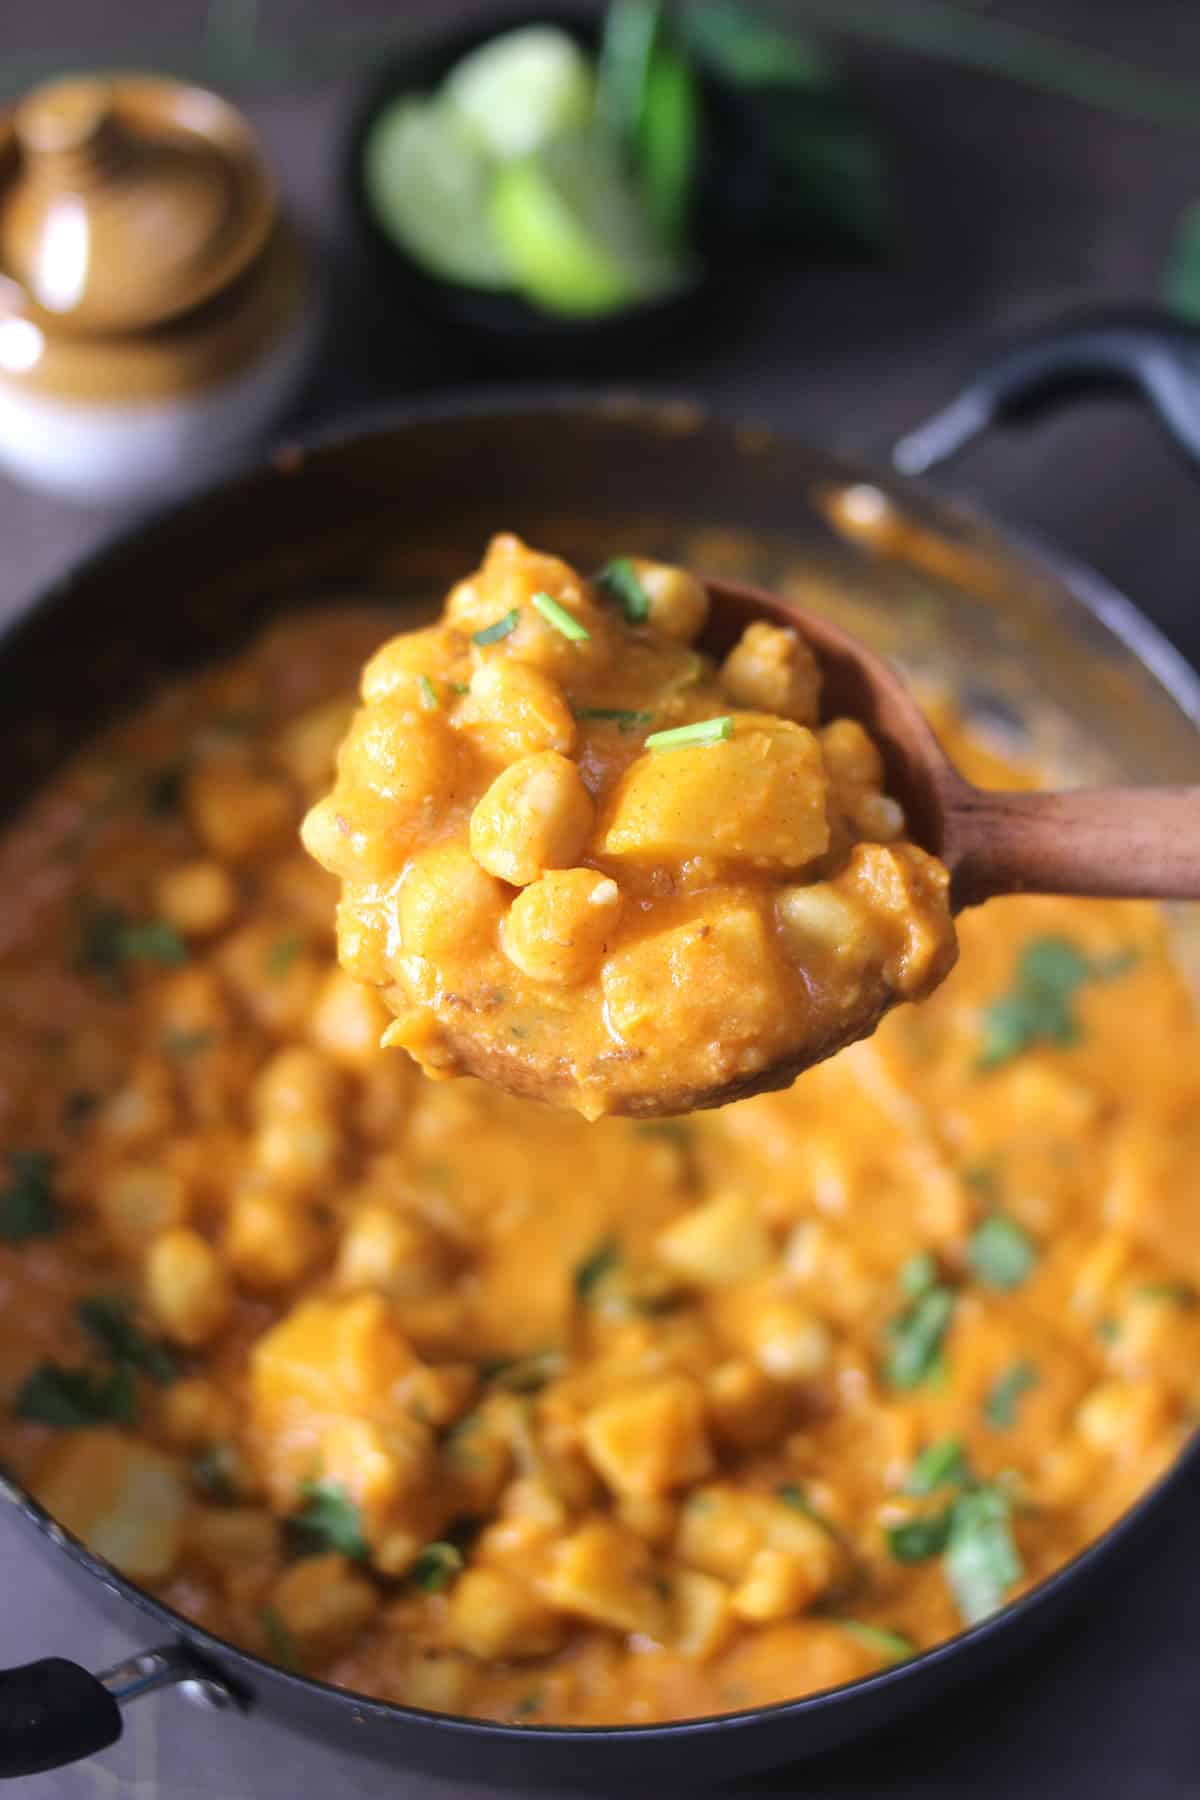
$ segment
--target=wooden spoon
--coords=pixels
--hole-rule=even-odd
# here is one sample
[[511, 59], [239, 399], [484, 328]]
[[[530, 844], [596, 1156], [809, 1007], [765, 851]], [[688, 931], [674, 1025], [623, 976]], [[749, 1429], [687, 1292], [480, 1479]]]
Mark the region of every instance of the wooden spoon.
[[723, 581], [708, 581], [712, 610], [705, 643], [722, 652], [756, 619], [798, 630], [809, 642], [823, 671], [825, 713], [855, 717], [877, 742], [885, 761], [888, 791], [905, 807], [909, 839], [944, 861], [951, 874], [951, 905], [954, 912], [1001, 894], [1021, 892], [1171, 899], [1200, 898], [1200, 786], [1119, 787], [1061, 792], [983, 791], [967, 781], [944, 753], [905, 683], [883, 659], [839, 627], [765, 590]]

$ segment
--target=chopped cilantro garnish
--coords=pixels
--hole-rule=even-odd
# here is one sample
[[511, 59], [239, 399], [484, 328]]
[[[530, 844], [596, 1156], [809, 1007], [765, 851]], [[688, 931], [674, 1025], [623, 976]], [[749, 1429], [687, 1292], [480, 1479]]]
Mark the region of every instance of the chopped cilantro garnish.
[[922, 1496], [931, 1494], [941, 1487], [963, 1485], [970, 1479], [969, 1468], [963, 1446], [958, 1438], [946, 1437], [929, 1444], [916, 1458], [904, 1490], [909, 1495]]
[[218, 1442], [196, 1452], [190, 1461], [190, 1470], [193, 1480], [209, 1498], [221, 1504], [233, 1504], [239, 1497], [235, 1474], [236, 1462], [230, 1445]]
[[513, 607], [510, 611], [491, 625], [472, 634], [472, 642], [478, 646], [485, 647], [502, 640], [516, 628], [519, 617], [519, 608]]
[[886, 1662], [894, 1663], [906, 1660], [916, 1654], [912, 1642], [902, 1634], [864, 1621], [845, 1618], [838, 1618], [832, 1622]]
[[998, 1429], [1010, 1429], [1015, 1423], [1018, 1404], [1024, 1393], [1037, 1384], [1039, 1378], [1036, 1366], [1028, 1359], [1023, 1358], [1012, 1364], [989, 1389], [984, 1402], [984, 1412], [989, 1424]]
[[963, 1619], [969, 1626], [979, 1622], [1003, 1606], [1008, 1587], [1023, 1576], [1023, 1568], [1011, 1531], [1011, 1502], [1002, 1487], [985, 1486], [959, 1497], [951, 1511], [945, 1563], [946, 1574]]
[[915, 1299], [938, 1284], [939, 1272], [937, 1262], [932, 1252], [926, 1250], [911, 1254], [901, 1266], [898, 1275], [898, 1285], [902, 1294], [909, 1299]]
[[106, 902], [93, 902], [86, 905], [76, 965], [100, 978], [116, 991], [122, 989], [125, 965], [139, 961], [156, 962], [166, 966], [177, 966], [187, 961], [187, 948], [180, 934], [166, 921], [131, 923], [122, 909]]
[[302, 1484], [300, 1491], [305, 1504], [289, 1521], [289, 1526], [303, 1554], [315, 1554], [335, 1549], [352, 1560], [365, 1560], [369, 1552], [358, 1505], [337, 1482], [309, 1481]]
[[573, 1274], [573, 1285], [576, 1296], [583, 1301], [588, 1301], [596, 1289], [616, 1268], [620, 1261], [620, 1248], [616, 1238], [609, 1236], [600, 1242], [576, 1267]]
[[594, 577], [595, 584], [605, 595], [619, 603], [628, 622], [635, 624], [643, 623], [649, 615], [651, 601], [629, 556], [620, 556], [610, 560]]
[[9, 1152], [9, 1180], [0, 1191], [0, 1240], [15, 1244], [35, 1237], [53, 1235], [60, 1225], [60, 1218], [53, 1196], [54, 1158], [42, 1151]]
[[726, 715], [696, 722], [651, 734], [645, 739], [645, 747], [654, 752], [663, 752], [689, 747], [710, 746], [731, 739], [733, 732], [733, 721], [731, 716]]
[[1135, 1297], [1146, 1299], [1166, 1301], [1184, 1310], [1189, 1310], [1197, 1305], [1200, 1295], [1192, 1284], [1184, 1280], [1174, 1280], [1169, 1279], [1142, 1284], [1135, 1290]]
[[924, 1561], [943, 1552], [948, 1541], [951, 1508], [947, 1507], [937, 1513], [886, 1527], [885, 1534], [889, 1549], [895, 1560], [906, 1564]]
[[127, 1365], [144, 1373], [159, 1385], [169, 1385], [178, 1373], [174, 1357], [160, 1344], [149, 1339], [132, 1320], [132, 1307], [121, 1297], [97, 1295], [82, 1299], [75, 1310], [79, 1324], [107, 1353], [114, 1363]]
[[428, 1593], [441, 1592], [464, 1567], [464, 1559], [461, 1550], [454, 1544], [443, 1541], [434, 1541], [423, 1548], [409, 1570], [409, 1577], [413, 1584]]
[[1053, 935], [1032, 940], [1021, 954], [1010, 991], [991, 1002], [983, 1013], [983, 1040], [978, 1060], [980, 1070], [993, 1070], [1040, 1043], [1067, 1047], [1079, 1041], [1080, 1027], [1074, 1005], [1076, 993], [1089, 980], [1109, 980], [1130, 966], [1130, 956], [1122, 955], [1097, 961], [1088, 958], [1071, 940]]
[[892, 1386], [908, 1389], [918, 1386], [930, 1376], [938, 1362], [942, 1341], [954, 1310], [955, 1296], [951, 1289], [939, 1285], [927, 1289], [916, 1297], [892, 1322], [888, 1329], [889, 1349], [884, 1368], [886, 1378]]
[[299, 1648], [293, 1636], [275, 1606], [267, 1605], [261, 1611], [260, 1618], [271, 1656], [281, 1667], [292, 1673], [302, 1673], [303, 1666]]
[[1036, 1248], [1024, 1230], [1008, 1214], [993, 1212], [981, 1221], [974, 1231], [967, 1245], [967, 1261], [974, 1274], [988, 1285], [1002, 1291], [1008, 1291], [1018, 1286], [1028, 1277], [1036, 1262]]
[[581, 707], [576, 710], [576, 717], [582, 720], [615, 723], [622, 734], [627, 734], [636, 729], [639, 725], [651, 723], [655, 716], [653, 712], [632, 710], [614, 707]]
[[514, 1393], [530, 1393], [536, 1391], [561, 1375], [566, 1367], [566, 1359], [560, 1350], [550, 1349], [521, 1357], [494, 1360], [483, 1365], [480, 1372], [481, 1378], [486, 1384]]
[[274, 979], [280, 979], [286, 975], [304, 948], [302, 940], [295, 933], [282, 936], [269, 946], [264, 958], [264, 967], [267, 974]]
[[440, 703], [434, 686], [428, 675], [422, 674], [419, 677], [419, 684], [422, 708], [431, 711], [440, 709]]
[[531, 603], [542, 618], [562, 635], [572, 642], [581, 642], [590, 640], [590, 632], [564, 607], [546, 592], [540, 591], [532, 594]]
[[35, 1368], [19, 1389], [15, 1400], [14, 1409], [18, 1417], [62, 1429], [87, 1428], [106, 1421], [132, 1424], [136, 1415], [136, 1392], [132, 1369], [123, 1362], [110, 1370], [70, 1369], [48, 1360]]

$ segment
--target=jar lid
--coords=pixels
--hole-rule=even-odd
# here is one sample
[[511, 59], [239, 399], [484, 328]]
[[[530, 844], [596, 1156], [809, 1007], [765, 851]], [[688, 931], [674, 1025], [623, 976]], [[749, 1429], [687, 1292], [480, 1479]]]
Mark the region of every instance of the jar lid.
[[235, 280], [262, 250], [277, 215], [274, 181], [250, 126], [232, 106], [205, 90], [150, 76], [67, 77], [35, 89], [0, 119], [0, 273], [24, 290], [29, 311], [46, 332], [125, 333], [160, 324], [198, 306]]

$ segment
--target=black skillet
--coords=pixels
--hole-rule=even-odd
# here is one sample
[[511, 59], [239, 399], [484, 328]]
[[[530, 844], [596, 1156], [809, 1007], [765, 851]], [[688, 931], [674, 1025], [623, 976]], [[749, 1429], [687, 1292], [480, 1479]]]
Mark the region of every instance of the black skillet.
[[[1087, 570], [939, 501], [890, 472], [853, 469], [820, 453], [706, 420], [685, 407], [570, 394], [416, 408], [365, 428], [330, 433], [141, 526], [60, 580], [0, 643], [0, 710], [7, 748], [0, 765], [0, 818], [7, 816], [82, 738], [170, 675], [230, 652], [273, 614], [323, 598], [430, 594], [477, 552], [485, 532], [502, 524], [582, 558], [633, 545], [669, 552], [683, 530], [715, 523], [749, 535], [743, 543], [784, 540], [782, 555], [902, 605], [913, 573], [875, 562], [831, 532], [819, 495], [867, 481], [930, 541], [945, 541], [996, 602], [995, 617], [1034, 631], [1053, 666], [1057, 628], [1065, 658], [1082, 643], [1123, 663], [1123, 741], [1134, 746], [1130, 776], [1194, 777], [1200, 682], [1137, 611]], [[0, 1777], [25, 1775], [93, 1754], [120, 1735], [123, 1704], [172, 1683], [213, 1705], [251, 1707], [338, 1746], [389, 1764], [528, 1787], [554, 1783], [611, 1794], [632, 1780], [701, 1785], [810, 1755], [875, 1731], [1013, 1655], [1069, 1607], [1098, 1592], [1119, 1545], [1141, 1531], [1199, 1456], [1195, 1440], [1173, 1469], [1115, 1527], [1051, 1579], [980, 1626], [910, 1662], [839, 1690], [723, 1717], [639, 1728], [572, 1730], [493, 1725], [369, 1701], [269, 1665], [216, 1639], [141, 1591], [54, 1524], [26, 1492], [0, 1474], [6, 1558], [33, 1550], [61, 1557], [93, 1600], [162, 1646], [99, 1676], [57, 1657], [0, 1673]], [[897, 446], [897, 464], [920, 473], [979, 431], [1079, 385], [1120, 383], [1140, 389], [1188, 455], [1200, 459], [1200, 349], [1195, 335], [1147, 314], [1087, 318], [1017, 347], [969, 385], [951, 407]], [[948, 630], [955, 630], [953, 583], [942, 597]], [[1136, 767], [1139, 743], [1154, 766]]]

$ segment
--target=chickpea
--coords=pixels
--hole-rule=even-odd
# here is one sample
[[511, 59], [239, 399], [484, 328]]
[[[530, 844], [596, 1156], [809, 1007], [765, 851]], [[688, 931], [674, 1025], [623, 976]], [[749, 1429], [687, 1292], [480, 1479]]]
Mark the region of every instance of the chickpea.
[[274, 777], [256, 774], [239, 760], [230, 758], [200, 765], [189, 778], [185, 791], [185, 809], [192, 828], [212, 855], [224, 861], [241, 861], [275, 844], [294, 823], [293, 797], [284, 783]]
[[616, 881], [593, 870], [579, 868], [549, 871], [517, 894], [502, 929], [502, 946], [508, 959], [532, 979], [567, 984], [585, 979], [602, 959], [618, 920], [622, 899]]
[[132, 1164], [114, 1169], [101, 1179], [97, 1192], [97, 1207], [115, 1247], [129, 1256], [140, 1257], [151, 1240], [169, 1230], [184, 1224], [188, 1214], [188, 1193], [179, 1174], [156, 1164]]
[[376, 881], [400, 872], [413, 841], [453, 799], [459, 782], [461, 741], [441, 712], [429, 712], [395, 694], [358, 711], [341, 753], [339, 779], [332, 793], [317, 803], [304, 818], [301, 835], [306, 849], [324, 868], [343, 879]]
[[380, 1597], [368, 1579], [354, 1569], [346, 1557], [336, 1552], [302, 1559], [285, 1572], [274, 1589], [274, 1605], [281, 1623], [302, 1650], [328, 1656], [348, 1646], [379, 1609]]
[[665, 635], [681, 643], [691, 643], [705, 625], [709, 608], [708, 595], [703, 585], [689, 572], [677, 566], [634, 557], [631, 562], [649, 603], [648, 623]]
[[478, 864], [498, 878], [522, 887], [534, 881], [544, 870], [569, 868], [581, 854], [594, 823], [594, 806], [575, 764], [554, 752], [546, 752], [520, 760], [497, 777], [474, 808], [470, 823], [470, 848]]
[[430, 1227], [400, 1214], [387, 1205], [371, 1203], [357, 1207], [342, 1237], [338, 1256], [336, 1276], [339, 1286], [349, 1289], [370, 1288], [405, 1297], [421, 1296], [436, 1290], [446, 1279], [449, 1264], [446, 1250]]
[[326, 1113], [335, 1111], [340, 1099], [343, 1085], [338, 1072], [330, 1062], [316, 1051], [301, 1045], [277, 1052], [263, 1068], [255, 1084], [252, 1103], [259, 1121], [275, 1118], [303, 1119], [315, 1112]]
[[439, 961], [451, 956], [471, 956], [494, 942], [505, 904], [504, 889], [477, 863], [465, 846], [446, 846], [430, 850], [414, 859], [399, 889], [398, 911], [402, 951]]
[[850, 816], [855, 827], [862, 838], [881, 843], [888, 843], [903, 835], [905, 827], [904, 809], [895, 800], [884, 794], [868, 791], [858, 797], [850, 809]]
[[339, 747], [346, 734], [355, 710], [353, 700], [339, 698], [310, 708], [288, 724], [275, 742], [275, 754], [285, 771], [305, 793], [314, 797], [333, 779]]
[[738, 705], [815, 726], [818, 717], [821, 677], [812, 649], [796, 631], [759, 621], [749, 625], [721, 668], [721, 683]]
[[163, 1232], [151, 1245], [145, 1268], [146, 1295], [150, 1306], [166, 1335], [187, 1347], [196, 1347], [213, 1339], [225, 1324], [233, 1297], [226, 1268], [213, 1247], [195, 1231], [185, 1226]]
[[855, 719], [837, 718], [818, 732], [829, 780], [840, 787], [881, 789], [884, 777], [882, 758], [875, 744], [861, 725]]
[[270, 1187], [247, 1183], [238, 1190], [231, 1204], [224, 1242], [224, 1251], [238, 1279], [247, 1287], [268, 1291], [290, 1287], [304, 1275], [320, 1257], [326, 1238], [309, 1209], [293, 1195]]
[[165, 920], [186, 936], [205, 936], [220, 930], [231, 921], [237, 909], [238, 899], [236, 886], [230, 873], [219, 862], [197, 859], [165, 873], [157, 883], [155, 894], [157, 910]]
[[576, 738], [575, 722], [559, 684], [538, 669], [508, 658], [494, 657], [482, 663], [471, 679], [469, 692], [458, 711], [457, 724], [469, 730], [487, 752], [507, 762], [546, 750], [569, 755]]
[[356, 1073], [368, 1071], [379, 1059], [379, 1042], [389, 1017], [379, 997], [338, 967], [330, 972], [322, 985], [308, 1023], [308, 1033], [316, 1049], [336, 1064]]
[[233, 1431], [234, 1413], [232, 1402], [213, 1381], [200, 1377], [177, 1379], [162, 1391], [159, 1416], [164, 1436], [173, 1445], [185, 1448], [196, 1448], [227, 1440]]
[[362, 675], [361, 694], [368, 706], [397, 692], [404, 694], [415, 703], [418, 697], [421, 674], [432, 680], [450, 678], [466, 658], [469, 643], [461, 632], [437, 624], [418, 631], [400, 634], [383, 645], [367, 663]]

